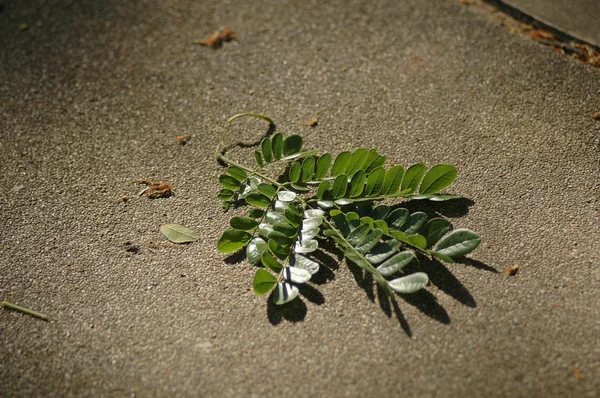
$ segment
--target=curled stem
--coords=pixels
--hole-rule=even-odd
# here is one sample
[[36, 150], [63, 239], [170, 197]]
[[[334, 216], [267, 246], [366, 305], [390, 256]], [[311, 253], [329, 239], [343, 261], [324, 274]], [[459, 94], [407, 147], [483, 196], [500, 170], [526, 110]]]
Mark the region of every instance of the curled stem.
[[266, 121], [271, 125], [275, 125], [274, 121], [270, 118], [264, 115], [256, 113], [242, 113], [234, 115], [227, 120], [227, 127], [229, 127], [232, 121], [233, 121], [238, 118], [243, 117], [256, 117], [262, 119]]

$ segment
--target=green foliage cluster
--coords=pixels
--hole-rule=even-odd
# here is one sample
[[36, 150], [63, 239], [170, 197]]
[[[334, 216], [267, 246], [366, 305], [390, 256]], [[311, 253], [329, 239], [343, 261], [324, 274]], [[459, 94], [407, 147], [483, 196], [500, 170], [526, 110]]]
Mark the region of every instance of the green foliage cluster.
[[[247, 216], [230, 218], [231, 229], [224, 231], [216, 246], [221, 253], [232, 253], [245, 248], [247, 261], [257, 267], [253, 284], [254, 291], [258, 296], [270, 293], [275, 304], [284, 304], [298, 297], [298, 284], [307, 283], [321, 266], [313, 253], [327, 240], [333, 241], [346, 258], [371, 274], [385, 293], [410, 294], [423, 288], [430, 282], [425, 272], [404, 273], [405, 267], [425, 256], [451, 263], [474, 250], [480, 243], [480, 235], [467, 229], [455, 229], [447, 219], [437, 217], [431, 219], [423, 212], [413, 212], [401, 207], [393, 209], [386, 205], [373, 206], [378, 201], [391, 198], [418, 199], [441, 201], [456, 199], [461, 196], [439, 194], [453, 183], [457, 175], [455, 166], [440, 164], [429, 168], [421, 163], [405, 168], [399, 165], [385, 168], [386, 158], [374, 149], [361, 148], [337, 154], [302, 151], [303, 139], [297, 135], [284, 136], [278, 132], [271, 137], [264, 138], [255, 154], [256, 165], [249, 167], [236, 163], [218, 151], [217, 158], [229, 166], [219, 179], [222, 188], [218, 195], [226, 211], [231, 205], [248, 207]], [[264, 173], [265, 165], [280, 163], [284, 171], [277, 180]]]

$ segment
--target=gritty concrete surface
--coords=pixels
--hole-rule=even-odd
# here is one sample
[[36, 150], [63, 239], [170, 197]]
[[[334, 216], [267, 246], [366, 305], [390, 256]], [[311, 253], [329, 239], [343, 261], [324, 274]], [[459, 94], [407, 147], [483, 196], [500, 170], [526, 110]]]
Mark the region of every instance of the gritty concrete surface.
[[[0, 395], [4, 397], [296, 396], [361, 397], [429, 396], [594, 397], [600, 392], [600, 229], [599, 176], [600, 123], [589, 116], [600, 109], [600, 71], [512, 33], [456, 1], [204, 1], [4, 1], [0, 19], [0, 298], [47, 314], [54, 319], [50, 324], [15, 312], [0, 311]], [[262, 112], [276, 120], [280, 132], [303, 134], [308, 146], [336, 152], [361, 146], [380, 148], [390, 163], [454, 163], [461, 170], [452, 191], [473, 201], [426, 208], [449, 215], [456, 226], [477, 230], [484, 240], [468, 263], [425, 267], [433, 282], [426, 292], [388, 307], [344, 265], [325, 272], [292, 310], [274, 309], [250, 291], [254, 269], [243, 262], [228, 264], [214, 246], [229, 220], [216, 197], [221, 168], [211, 157], [217, 142], [255, 141], [265, 130], [264, 121], [244, 120], [227, 129], [225, 119], [240, 111]], [[189, 246], [148, 248], [149, 242], [164, 242], [157, 228], [168, 221], [187, 225], [199, 231], [200, 241]], [[140, 177], [176, 183], [174, 198], [154, 200], [136, 196]], [[225, 25], [235, 30], [240, 38], [216, 50], [191, 44]], [[522, 271], [512, 278], [499, 271], [517, 263]], [[188, 146], [177, 145], [175, 135], [194, 135]], [[242, 160], [251, 158], [251, 149], [230, 151]], [[317, 116], [320, 125], [311, 129], [300, 122]]]
[[600, 1], [596, 0], [502, 0], [507, 4], [530, 16], [542, 22], [574, 37], [587, 42], [596, 46], [600, 46], [600, 9]]

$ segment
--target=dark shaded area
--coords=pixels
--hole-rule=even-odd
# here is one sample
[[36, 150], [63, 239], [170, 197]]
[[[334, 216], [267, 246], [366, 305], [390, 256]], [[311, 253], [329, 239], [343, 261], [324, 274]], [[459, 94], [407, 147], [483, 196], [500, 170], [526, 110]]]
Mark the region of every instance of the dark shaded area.
[[[476, 307], [476, 303], [473, 297], [457, 278], [447, 269], [445, 265], [435, 259], [433, 260], [423, 257], [420, 261], [418, 268], [416, 266], [414, 271], [420, 271], [424, 272], [429, 276], [430, 282], [436, 286], [445, 293], [449, 295], [463, 304], [473, 308]], [[407, 267], [407, 270], [412, 270], [413, 266], [412, 264], [411, 266]]]
[[409, 325], [407, 321], [403, 315], [394, 296], [387, 295], [379, 285], [377, 285], [377, 296], [380, 307], [384, 313], [390, 319], [392, 315], [392, 309], [395, 316], [399, 324], [407, 335], [407, 336], [412, 337], [412, 332]]
[[445, 309], [438, 303], [434, 295], [425, 289], [424, 289], [412, 294], [400, 295], [406, 302], [414, 306], [424, 314], [444, 324], [449, 324], [451, 321], [449, 316]]
[[470, 258], [465, 257], [465, 258], [460, 259], [456, 260], [456, 263], [469, 266], [476, 268], [480, 270], [486, 271], [494, 273], [500, 273], [499, 271], [492, 267], [480, 261]]
[[312, 286], [308, 284], [301, 284], [303, 285], [298, 285], [299, 291], [302, 296], [312, 303], [317, 305], [321, 305], [325, 303], [325, 299], [321, 292], [320, 292]]
[[244, 249], [239, 250], [231, 254], [224, 259], [225, 264], [233, 265], [238, 264], [242, 262], [246, 259], [246, 251], [244, 246]]
[[282, 305], [273, 304], [272, 293], [267, 300], [267, 315], [269, 322], [273, 325], [278, 325], [284, 320], [291, 322], [299, 322], [305, 319], [307, 312], [306, 303], [298, 297], [290, 302]]
[[373, 302], [375, 301], [374, 285], [373, 280], [373, 276], [368, 272], [364, 270], [359, 266], [346, 258], [346, 261], [348, 268], [353, 275], [356, 282], [358, 286], [364, 290], [368, 298]]
[[312, 276], [311, 280], [314, 284], [321, 285], [335, 279], [335, 274], [333, 271], [339, 269], [339, 262], [342, 260], [337, 260], [327, 253], [321, 250], [318, 250], [314, 252], [313, 251], [312, 256], [306, 256], [317, 262], [320, 264], [319, 272]]
[[482, 0], [483, 2], [492, 6], [501, 12], [517, 20], [530, 25], [536, 28], [542, 29], [551, 33], [558, 39], [564, 42], [575, 42], [584, 43], [600, 51], [600, 47], [591, 43], [588, 43], [577, 38], [565, 32], [543, 22], [500, 0]]

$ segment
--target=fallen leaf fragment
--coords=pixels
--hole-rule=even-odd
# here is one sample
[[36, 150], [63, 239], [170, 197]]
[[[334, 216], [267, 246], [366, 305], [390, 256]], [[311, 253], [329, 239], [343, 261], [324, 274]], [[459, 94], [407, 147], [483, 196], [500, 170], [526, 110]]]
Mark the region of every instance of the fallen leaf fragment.
[[198, 44], [216, 49], [220, 48], [224, 42], [228, 42], [236, 39], [235, 32], [229, 28], [225, 28], [221, 31], [217, 31], [213, 32], [211, 36], [207, 39], [201, 40], [192, 43], [194, 44]]
[[197, 233], [189, 228], [182, 225], [176, 224], [165, 224], [160, 227], [160, 230], [167, 239], [174, 243], [188, 243], [196, 241], [199, 237]]
[[188, 135], [180, 135], [175, 137], [178, 144], [183, 145], [181, 146], [185, 145], [191, 140], [192, 136]]
[[220, 36], [223, 41], [228, 42], [236, 39], [235, 32], [227, 27], [223, 29]]
[[573, 367], [573, 372], [576, 379], [581, 379], [583, 376], [581, 370], [576, 366]]
[[520, 268], [520, 266], [518, 265], [513, 265], [503, 270], [503, 274], [504, 273], [509, 276], [514, 276], [519, 272]]
[[306, 126], [312, 127], [316, 127], [318, 124], [318, 119], [314, 118], [302, 123]]
[[136, 183], [143, 184], [147, 186], [144, 190], [139, 193], [139, 195], [146, 193], [146, 196], [150, 199], [165, 198], [169, 197], [173, 195], [172, 187], [169, 183], [161, 181], [152, 181], [145, 179], [133, 181]]
[[600, 120], [600, 112], [596, 112], [591, 115], [594, 120]]

